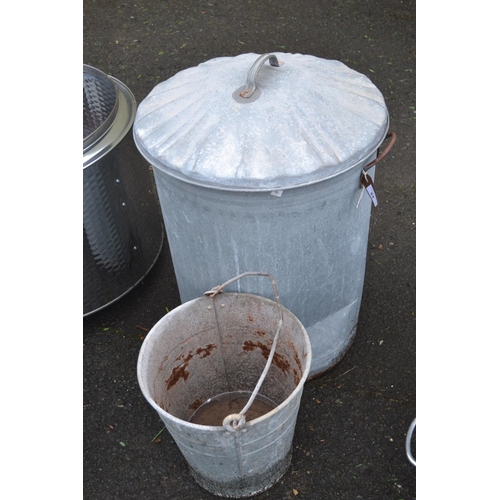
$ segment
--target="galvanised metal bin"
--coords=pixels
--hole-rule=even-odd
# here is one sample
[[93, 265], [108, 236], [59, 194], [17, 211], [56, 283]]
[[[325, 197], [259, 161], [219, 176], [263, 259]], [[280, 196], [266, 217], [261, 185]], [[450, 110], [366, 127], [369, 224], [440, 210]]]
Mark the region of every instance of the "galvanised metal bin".
[[[339, 62], [300, 54], [276, 53], [263, 55], [251, 54], [217, 58], [182, 71], [156, 86], [139, 106], [134, 125], [134, 139], [139, 150], [154, 168], [154, 173], [181, 299], [184, 303], [200, 296], [209, 286], [250, 269], [267, 269], [280, 284], [282, 304], [297, 316], [309, 333], [312, 347], [311, 377], [336, 365], [348, 349], [355, 335], [363, 288], [375, 166], [378, 149], [388, 136], [389, 117], [383, 96], [368, 78]], [[271, 297], [266, 289], [254, 282], [234, 285], [233, 291]]]
[[161, 249], [163, 240], [162, 218], [154, 183], [148, 164], [138, 152], [133, 140], [131, 130], [137, 107], [135, 99], [129, 88], [116, 79], [91, 66], [83, 65], [83, 317], [98, 311], [116, 301], [135, 287], [144, 277], [156, 261]]

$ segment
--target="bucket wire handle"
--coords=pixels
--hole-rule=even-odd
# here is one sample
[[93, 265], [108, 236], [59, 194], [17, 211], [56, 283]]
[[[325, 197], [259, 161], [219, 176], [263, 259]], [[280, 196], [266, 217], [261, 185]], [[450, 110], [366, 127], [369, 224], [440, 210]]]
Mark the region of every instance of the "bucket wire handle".
[[241, 411], [237, 414], [231, 414], [225, 417], [223, 424], [224, 428], [230, 432], [234, 432], [242, 429], [246, 422], [245, 414], [251, 406], [255, 399], [260, 389], [269, 369], [273, 359], [277, 344], [278, 337], [283, 323], [283, 312], [276, 283], [273, 276], [269, 273], [248, 271], [241, 274], [235, 277], [205, 293], [212, 298], [222, 291], [225, 286], [246, 276], [267, 276], [271, 282], [280, 314], [278, 325], [270, 352], [266, 364], [262, 373], [247, 403]]

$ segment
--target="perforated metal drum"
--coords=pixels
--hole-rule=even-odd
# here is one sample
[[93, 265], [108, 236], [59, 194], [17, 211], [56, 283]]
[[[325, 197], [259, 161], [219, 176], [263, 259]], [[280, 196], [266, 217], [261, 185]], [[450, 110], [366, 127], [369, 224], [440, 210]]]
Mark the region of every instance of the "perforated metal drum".
[[83, 285], [83, 316], [93, 313], [114, 302], [131, 290], [142, 280], [157, 259], [162, 246], [163, 236], [162, 220], [153, 179], [148, 164], [137, 151], [133, 141], [131, 129], [136, 114], [136, 102], [132, 93], [123, 83], [95, 68], [84, 64], [83, 71]]

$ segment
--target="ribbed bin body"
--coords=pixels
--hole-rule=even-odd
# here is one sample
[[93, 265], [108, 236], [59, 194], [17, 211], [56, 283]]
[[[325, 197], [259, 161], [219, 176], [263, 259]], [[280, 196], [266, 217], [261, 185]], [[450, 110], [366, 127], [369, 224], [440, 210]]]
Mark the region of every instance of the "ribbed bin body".
[[[205, 188], [180, 181], [155, 168], [155, 175], [173, 262], [182, 303], [201, 295], [215, 283], [250, 269], [263, 268], [273, 274], [280, 285], [280, 295], [283, 305], [297, 316], [307, 330], [312, 344], [313, 359], [310, 375], [318, 374], [335, 364], [345, 354], [355, 335], [363, 288], [371, 205], [368, 195], [364, 194], [358, 207], [360, 167], [328, 180], [316, 184], [284, 191], [280, 197], [261, 192], [245, 193]], [[243, 291], [272, 298], [272, 294], [265, 282], [247, 281], [230, 285], [232, 291]]]

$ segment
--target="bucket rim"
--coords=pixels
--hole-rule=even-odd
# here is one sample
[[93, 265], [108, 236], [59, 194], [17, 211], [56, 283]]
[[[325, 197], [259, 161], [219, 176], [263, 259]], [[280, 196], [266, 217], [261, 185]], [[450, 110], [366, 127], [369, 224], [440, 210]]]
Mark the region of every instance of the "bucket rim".
[[[155, 336], [158, 336], [161, 328], [169, 316], [182, 313], [184, 308], [185, 309], [197, 302], [210, 300], [210, 298], [202, 296], [181, 304], [166, 314], [153, 326], [144, 339], [138, 356], [137, 369], [137, 375], [139, 386], [143, 395], [148, 402], [158, 413], [174, 423], [179, 424], [186, 425], [195, 429], [224, 433], [228, 432], [222, 425], [218, 426], [211, 426], [192, 423], [177, 417], [168, 412], [156, 403], [152, 397], [145, 380], [143, 367], [145, 360], [147, 345], [153, 341]], [[307, 331], [299, 319], [289, 310], [285, 307], [281, 306], [285, 314], [287, 314], [300, 325], [306, 344], [306, 361], [301, 378], [295, 388], [284, 401], [267, 413], [246, 423], [242, 430], [253, 426], [271, 417], [290, 403], [302, 389], [308, 377], [312, 361], [312, 349], [309, 337]], [[221, 296], [249, 296], [260, 300], [269, 304], [278, 305], [275, 301], [258, 295], [241, 292], [223, 292]]]

